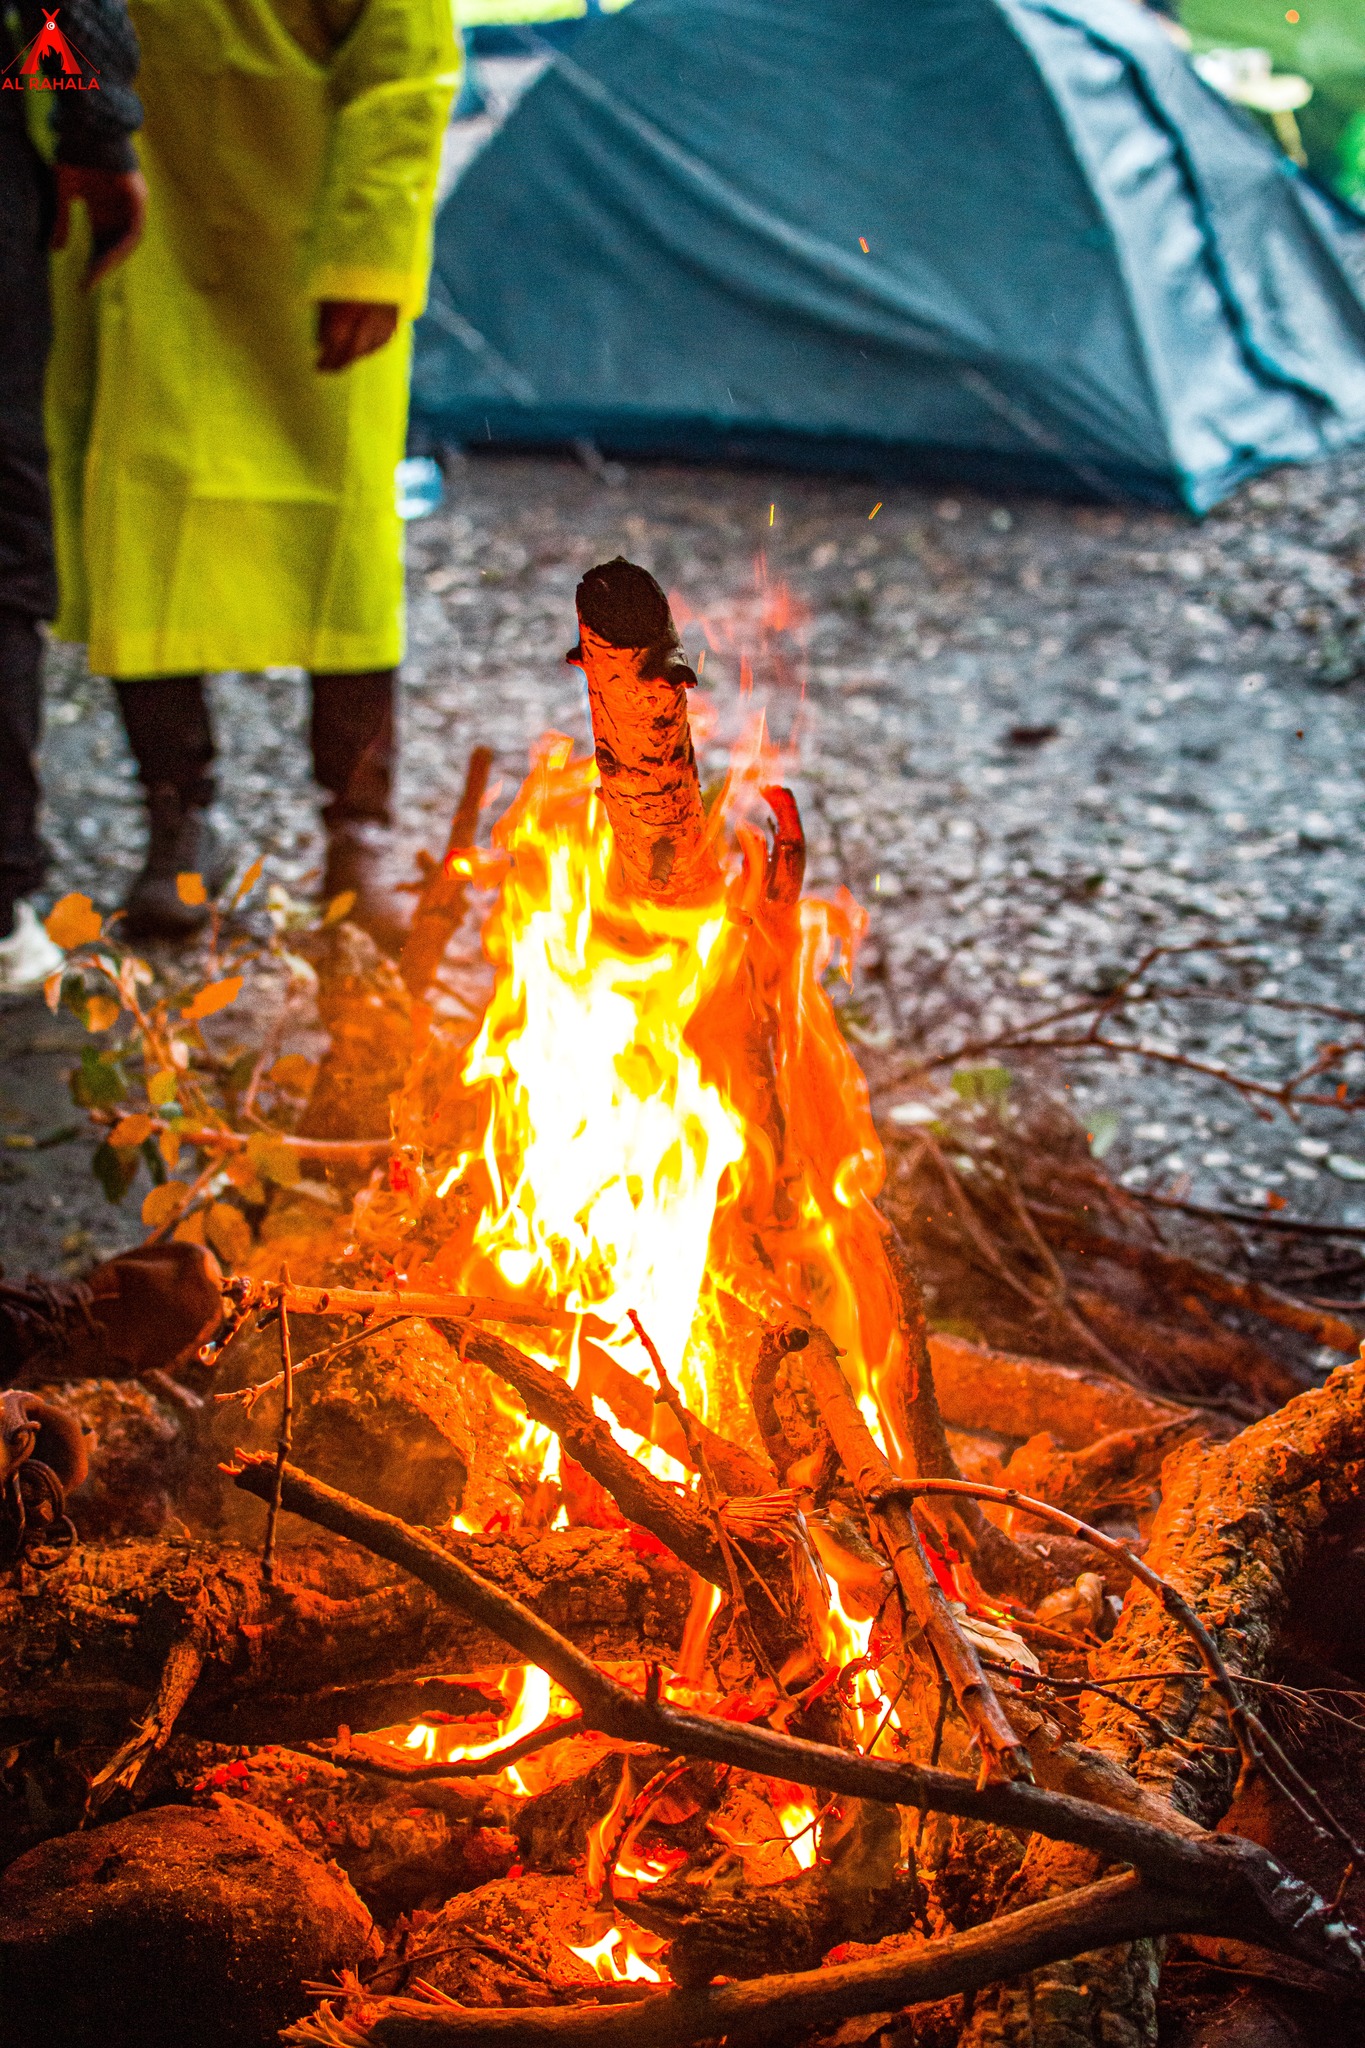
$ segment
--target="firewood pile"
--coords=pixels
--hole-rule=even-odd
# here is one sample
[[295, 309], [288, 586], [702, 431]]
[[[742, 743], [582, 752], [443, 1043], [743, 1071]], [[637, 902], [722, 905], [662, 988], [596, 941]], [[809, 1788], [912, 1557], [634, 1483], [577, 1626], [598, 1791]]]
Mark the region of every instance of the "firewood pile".
[[[476, 842], [489, 758], [477, 754], [443, 860], [428, 863], [405, 956], [387, 964], [342, 920], [309, 941], [325, 1053], [285, 1128], [245, 1127], [274, 1070], [255, 1058], [240, 1119], [174, 1130], [207, 1164], [150, 1201], [161, 1237], [215, 1246], [228, 1264], [218, 1329], [176, 1370], [74, 1380], [49, 1367], [16, 1396], [5, 1486], [36, 1456], [43, 1409], [86, 1422], [89, 1478], [39, 1489], [0, 1599], [0, 2003], [9, 2043], [419, 2048], [775, 2041], [849, 2048], [1139, 2048], [1233, 2000], [1267, 2041], [1353, 2037], [1365, 2008], [1362, 1572], [1365, 1371], [1349, 1317], [1170, 1242], [1105, 1174], [1053, 1096], [967, 1087], [881, 1125], [827, 993], [857, 946], [857, 906], [804, 897], [801, 820], [760, 733], [739, 750], [724, 789], [702, 792], [688, 722], [689, 669], [659, 586], [619, 559], [579, 586], [579, 628], [597, 756], [549, 737], [487, 849]], [[194, 1068], [166, 1053], [135, 1140], [161, 1144]], [[441, 966], [458, 927], [482, 903], [483, 957], [463, 981]], [[871, 1069], [879, 1106], [902, 1084]]]

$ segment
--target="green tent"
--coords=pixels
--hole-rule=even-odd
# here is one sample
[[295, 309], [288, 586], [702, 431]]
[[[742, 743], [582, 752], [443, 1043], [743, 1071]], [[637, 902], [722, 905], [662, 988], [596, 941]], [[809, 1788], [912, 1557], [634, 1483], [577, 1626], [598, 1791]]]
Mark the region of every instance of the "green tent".
[[1280, 0], [1180, 0], [1179, 15], [1198, 53], [1213, 48], [1262, 48], [1270, 52], [1276, 72], [1298, 74], [1313, 86], [1313, 97], [1296, 116], [1311, 171], [1340, 196], [1365, 212], [1365, 0], [1300, 0], [1297, 7]]

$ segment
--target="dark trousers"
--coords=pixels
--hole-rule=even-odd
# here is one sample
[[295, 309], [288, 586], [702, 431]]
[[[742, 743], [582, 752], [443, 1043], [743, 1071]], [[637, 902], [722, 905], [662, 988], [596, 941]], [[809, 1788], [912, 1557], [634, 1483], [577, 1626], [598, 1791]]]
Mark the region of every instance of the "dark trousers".
[[[329, 797], [323, 815], [329, 825], [349, 820], [390, 823], [394, 742], [395, 670], [313, 675], [310, 735], [315, 778]], [[187, 806], [206, 806], [214, 795], [214, 741], [202, 675], [120, 680], [116, 686], [125, 726], [144, 786], [150, 791], [170, 784]]]
[[43, 384], [51, 336], [47, 244], [52, 218], [51, 176], [29, 142], [22, 115], [24, 94], [0, 96], [0, 937], [12, 928], [13, 903], [41, 883], [48, 858], [37, 828], [39, 793], [35, 756], [41, 729], [41, 622], [57, 609], [43, 410]]

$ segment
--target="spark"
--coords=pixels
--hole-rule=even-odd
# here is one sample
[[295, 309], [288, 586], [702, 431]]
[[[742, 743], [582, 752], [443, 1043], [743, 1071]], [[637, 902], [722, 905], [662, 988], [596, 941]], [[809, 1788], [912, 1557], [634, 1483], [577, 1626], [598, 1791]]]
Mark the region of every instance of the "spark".
[[868, 515], [869, 520], [873, 519], [881, 508], [884, 501], [878, 501], [871, 510]]
[[870, 253], [868, 242], [865, 237], [860, 236], [859, 241], [860, 247], [863, 253]]
[[770, 503], [769, 514], [769, 523], [770, 527], [774, 524], [775, 516], [775, 503]]

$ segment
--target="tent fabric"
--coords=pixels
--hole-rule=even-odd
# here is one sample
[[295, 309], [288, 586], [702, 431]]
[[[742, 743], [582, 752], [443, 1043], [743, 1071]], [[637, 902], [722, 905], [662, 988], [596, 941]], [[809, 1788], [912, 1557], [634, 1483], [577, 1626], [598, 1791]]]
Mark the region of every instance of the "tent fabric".
[[636, 0], [625, 12], [583, 26], [462, 175], [438, 217], [431, 301], [415, 337], [414, 407], [425, 427], [449, 440], [523, 445], [589, 440], [606, 452], [768, 461], [885, 474], [930, 474], [1208, 507], [1260, 467], [1315, 457], [1365, 438], [1365, 231], [1200, 80], [1153, 17], [1124, 0], [679, 0]]

